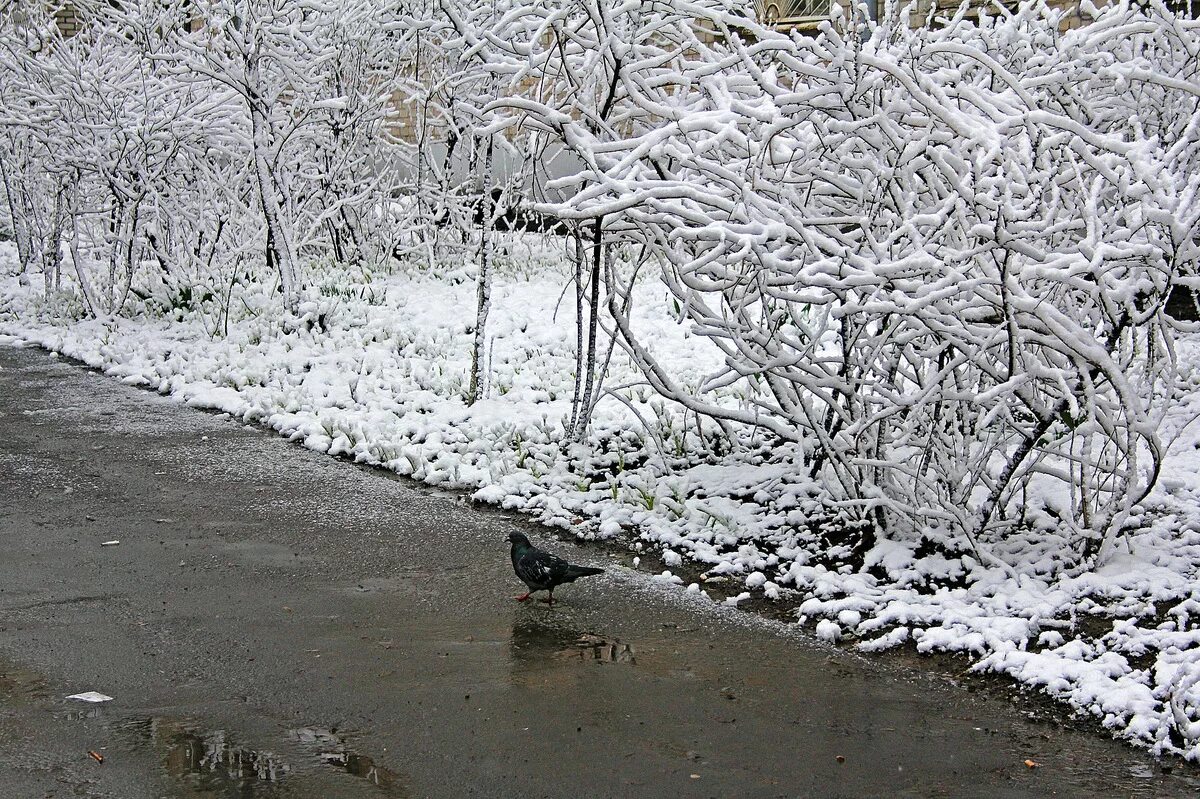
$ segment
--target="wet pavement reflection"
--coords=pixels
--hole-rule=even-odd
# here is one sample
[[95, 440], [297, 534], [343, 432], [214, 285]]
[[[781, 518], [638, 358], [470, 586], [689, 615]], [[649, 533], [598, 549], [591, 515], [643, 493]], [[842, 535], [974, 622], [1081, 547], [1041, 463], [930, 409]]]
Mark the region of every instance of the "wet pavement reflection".
[[166, 743], [165, 769], [171, 776], [179, 778], [195, 776], [200, 787], [209, 792], [215, 790], [246, 795], [246, 788], [254, 784], [280, 782], [292, 769], [276, 755], [266, 751], [257, 751], [232, 744], [224, 730], [204, 732], [181, 732], [170, 737]]
[[403, 785], [400, 775], [379, 765], [370, 757], [348, 750], [343, 739], [333, 732], [307, 728], [289, 730], [289, 736], [316, 753], [317, 757], [323, 764], [363, 779], [372, 784], [387, 789], [398, 789]]
[[546, 612], [538, 614], [521, 614], [514, 622], [510, 644], [511, 657], [515, 668], [531, 668], [544, 667], [565, 661], [636, 664], [635, 648], [629, 643], [616, 638], [573, 629], [565, 617]]
[[343, 795], [335, 786], [341, 778], [352, 777], [377, 789], [371, 794], [383, 797], [408, 796], [403, 776], [378, 764], [374, 758], [352, 751], [343, 735], [319, 728], [303, 727], [289, 729], [269, 748], [257, 748], [246, 743], [238, 733], [224, 729], [206, 730], [177, 719], [154, 717], [139, 717], [118, 720], [112, 724], [131, 748], [149, 750], [161, 765], [174, 796], [184, 799], [251, 799]]

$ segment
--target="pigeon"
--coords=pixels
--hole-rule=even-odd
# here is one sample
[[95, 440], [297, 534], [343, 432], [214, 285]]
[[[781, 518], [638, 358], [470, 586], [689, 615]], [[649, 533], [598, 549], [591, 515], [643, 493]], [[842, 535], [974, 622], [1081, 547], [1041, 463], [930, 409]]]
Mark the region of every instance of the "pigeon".
[[549, 593], [548, 604], [553, 604], [553, 589], [559, 585], [572, 582], [581, 577], [603, 573], [604, 569], [574, 565], [559, 557], [534, 547], [525, 534], [518, 532], [509, 533], [508, 539], [511, 544], [511, 560], [516, 576], [526, 584], [530, 590], [514, 599], [523, 602], [528, 600], [533, 592], [546, 589]]

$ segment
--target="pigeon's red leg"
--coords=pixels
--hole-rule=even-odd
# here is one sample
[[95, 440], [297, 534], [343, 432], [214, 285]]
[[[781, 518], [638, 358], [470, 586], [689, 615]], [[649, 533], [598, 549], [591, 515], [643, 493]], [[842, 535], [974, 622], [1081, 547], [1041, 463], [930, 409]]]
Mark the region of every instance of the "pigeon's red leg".
[[527, 601], [530, 597], [530, 592], [526, 592], [525, 594], [515, 597], [515, 600], [519, 602], [523, 602]]

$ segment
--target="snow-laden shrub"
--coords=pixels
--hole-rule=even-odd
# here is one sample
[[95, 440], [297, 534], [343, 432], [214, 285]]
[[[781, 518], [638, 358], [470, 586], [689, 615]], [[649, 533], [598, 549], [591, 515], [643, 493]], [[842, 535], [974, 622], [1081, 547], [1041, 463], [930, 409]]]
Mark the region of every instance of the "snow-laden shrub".
[[[831, 515], [869, 520], [890, 535], [922, 535], [951, 549], [972, 548], [988, 559], [986, 543], [1025, 523], [1027, 508], [1044, 508], [1070, 538], [1077, 563], [1102, 559], [1131, 509], [1155, 481], [1162, 450], [1156, 430], [1173, 379], [1171, 324], [1163, 309], [1169, 289], [1195, 267], [1197, 236], [1198, 28], [1155, 4], [1145, 11], [1122, 4], [1088, 12], [1087, 25], [1066, 31], [1062, 13], [1037, 2], [970, 21], [961, 13], [913, 30], [907, 12], [891, 5], [881, 21], [837, 17], [813, 38], [758, 27], [729, 2], [606, 3], [599, 0], [511, 0], [456, 20], [466, 42], [506, 82], [509, 96], [485, 107], [495, 125], [537, 130], [574, 154], [581, 168], [548, 184], [566, 198], [541, 208], [568, 219], [601, 221], [604, 244], [634, 246], [656, 258], [682, 317], [723, 350], [726, 364], [696, 392], [685, 391], [647, 349], [621, 303], [609, 303], [625, 344], [658, 391], [713, 419], [753, 426], [808, 448], [807, 471], [827, 487]], [[743, 404], [716, 401], [713, 392], [738, 383], [745, 391]]]
[[48, 291], [66, 276], [78, 287], [93, 315], [121, 314], [132, 294], [154, 307], [174, 308], [176, 297], [203, 293], [222, 298], [221, 325], [225, 324], [234, 285], [276, 280], [289, 305], [296, 303], [309, 264], [327, 258], [368, 265], [392, 256], [407, 209], [393, 201], [404, 186], [400, 167], [416, 146], [400, 147], [385, 131], [398, 73], [405, 59], [393, 30], [397, 12], [364, 0], [259, 3], [242, 0], [107, 3], [87, 0], [72, 5], [82, 23], [68, 36], [55, 23], [52, 4], [20, 0], [0, 20], [0, 194], [9, 212], [22, 266], [44, 272]]

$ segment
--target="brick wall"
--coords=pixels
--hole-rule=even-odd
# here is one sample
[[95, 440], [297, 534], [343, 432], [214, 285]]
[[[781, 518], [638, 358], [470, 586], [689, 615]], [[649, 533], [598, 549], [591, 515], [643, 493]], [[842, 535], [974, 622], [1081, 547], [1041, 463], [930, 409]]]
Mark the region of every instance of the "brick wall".
[[70, 3], [66, 3], [59, 6], [54, 13], [54, 17], [60, 32], [65, 38], [69, 38], [79, 33], [83, 25], [83, 20], [79, 11], [75, 5]]

